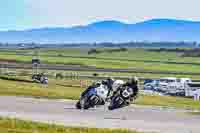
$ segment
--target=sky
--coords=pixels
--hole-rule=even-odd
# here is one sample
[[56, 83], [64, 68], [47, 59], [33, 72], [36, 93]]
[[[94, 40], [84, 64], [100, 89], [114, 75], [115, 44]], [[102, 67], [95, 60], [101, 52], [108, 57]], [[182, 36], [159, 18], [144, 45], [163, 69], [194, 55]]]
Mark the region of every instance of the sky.
[[85, 25], [94, 22], [104, 20], [118, 20], [124, 22], [130, 23], [134, 23], [151, 19], [156, 18], [161, 18], [182, 19], [187, 20], [200, 21], [200, 7], [199, 9], [200, 1], [198, 0], [0, 0], [0, 30], [19, 30], [35, 28], [46, 27], [69, 27], [77, 25]]

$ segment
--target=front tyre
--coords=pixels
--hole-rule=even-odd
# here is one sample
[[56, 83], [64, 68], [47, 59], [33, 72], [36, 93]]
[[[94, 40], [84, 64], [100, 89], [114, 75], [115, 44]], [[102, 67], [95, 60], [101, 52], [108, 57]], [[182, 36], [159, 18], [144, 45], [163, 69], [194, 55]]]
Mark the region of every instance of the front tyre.
[[81, 105], [79, 100], [76, 104], [76, 109], [81, 109]]
[[111, 103], [108, 107], [109, 110], [112, 110], [120, 108], [124, 106], [124, 101], [122, 97], [118, 96], [114, 97], [113, 97], [111, 101]]
[[85, 98], [82, 98], [77, 102], [76, 107], [78, 109], [82, 109], [86, 110], [90, 108], [90, 104], [87, 97], [83, 97]]
[[108, 106], [108, 110], [113, 110], [116, 109], [112, 106]]

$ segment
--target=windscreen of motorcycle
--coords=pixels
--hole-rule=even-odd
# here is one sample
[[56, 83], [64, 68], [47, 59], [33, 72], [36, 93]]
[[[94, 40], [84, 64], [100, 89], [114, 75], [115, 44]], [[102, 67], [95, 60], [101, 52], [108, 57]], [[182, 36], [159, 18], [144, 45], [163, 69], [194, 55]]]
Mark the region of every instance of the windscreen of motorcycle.
[[97, 89], [95, 88], [94, 88], [90, 89], [90, 90], [87, 94], [88, 96], [97, 95]]

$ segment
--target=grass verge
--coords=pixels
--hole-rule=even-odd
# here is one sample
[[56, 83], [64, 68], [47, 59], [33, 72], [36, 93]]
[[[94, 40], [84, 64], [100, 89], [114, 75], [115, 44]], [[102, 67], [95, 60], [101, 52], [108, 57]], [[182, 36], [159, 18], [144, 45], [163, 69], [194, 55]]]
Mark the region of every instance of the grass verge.
[[1, 133], [138, 133], [140, 132], [126, 130], [124, 129], [106, 129], [88, 128], [78, 128], [67, 127], [55, 125], [46, 124], [33, 122], [26, 121], [14, 119], [0, 118], [0, 129]]
[[137, 99], [136, 104], [145, 105], [159, 106], [166, 107], [170, 107], [186, 109], [198, 109], [199, 111], [200, 107], [200, 103], [199, 101], [195, 101], [192, 99], [179, 97], [165, 96], [157, 96], [139, 95], [141, 96]]
[[0, 95], [22, 96], [27, 96], [39, 98], [38, 97], [44, 98], [59, 99], [78, 99], [80, 95], [84, 88], [81, 87], [79, 81], [67, 80], [58, 80], [50, 79], [50, 83], [48, 85], [44, 85], [36, 83], [30, 82], [27, 80], [29, 82], [24, 81], [14, 81], [13, 79], [11, 80], [0, 79]]
[[194, 115], [199, 115], [200, 117], [200, 112], [187, 112], [187, 114]]

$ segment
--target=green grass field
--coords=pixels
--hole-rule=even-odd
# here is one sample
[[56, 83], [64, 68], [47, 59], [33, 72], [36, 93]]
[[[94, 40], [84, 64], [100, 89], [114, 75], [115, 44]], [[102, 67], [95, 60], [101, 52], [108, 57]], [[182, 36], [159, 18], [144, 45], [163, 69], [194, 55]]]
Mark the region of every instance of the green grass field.
[[3, 133], [139, 133], [139, 132], [122, 129], [106, 129], [88, 128], [68, 127], [66, 127], [58, 125], [49, 124], [39, 123], [27, 121], [20, 120], [14, 119], [0, 118], [0, 132]]
[[24, 96], [40, 97], [45, 98], [51, 98], [56, 99], [54, 98], [73, 99], [78, 99], [80, 95], [84, 88], [81, 88], [80, 83], [80, 81], [67, 80], [67, 81], [58, 80], [50, 79], [49, 83], [48, 85], [44, 85], [36, 83], [31, 83], [30, 81], [32, 80], [28, 79], [25, 79], [25, 81], [20, 81], [4, 80], [0, 79], [0, 85], [1, 83], [0, 90], [0, 95], [5, 95]]
[[[96, 54], [92, 55], [88, 55], [88, 49], [41, 49], [39, 53], [41, 59], [43, 63], [60, 64], [75, 64], [105, 68], [132, 68], [149, 70], [158, 71], [165, 71], [170, 72], [168, 71], [181, 72], [200, 72], [200, 65], [190, 64], [178, 64], [164, 63], [163, 61], [179, 62], [196, 63], [200, 63], [200, 61], [198, 58], [186, 57], [181, 57], [180, 54], [171, 52], [151, 52], [144, 49], [133, 49], [133, 48], [125, 52], [107, 53]], [[21, 61], [31, 61], [32, 57], [33, 56], [29, 56], [19, 55], [19, 53], [26, 53], [31, 54], [34, 52], [31, 50], [11, 50], [7, 51], [5, 50], [1, 50], [0, 53], [0, 59], [13, 59]], [[61, 57], [63, 56], [74, 56], [72, 57]], [[52, 56], [56, 56], [58, 57], [47, 57], [51, 55]], [[151, 62], [153, 61], [161, 61], [159, 62]], [[63, 55], [61, 56], [57, 56], [58, 55]]]
[[149, 96], [145, 95], [144, 97], [142, 94], [136, 102], [136, 104], [143, 105], [149, 105], [165, 107], [170, 107], [186, 109], [198, 109], [199, 111], [200, 107], [200, 103], [199, 101], [195, 101], [192, 99], [177, 97], [163, 96], [165, 97], [161, 96]]
[[[24, 96], [40, 98], [61, 99], [70, 99], [77, 100], [79, 97], [81, 93], [86, 87], [81, 87], [80, 85], [80, 81], [78, 80], [60, 80], [50, 79], [50, 82], [48, 86], [35, 83], [31, 83], [30, 80], [25, 79], [25, 81], [18, 81], [10, 80], [0, 79], [0, 85], [1, 83], [0, 90], [0, 95], [9, 96]], [[194, 101], [191, 99], [174, 97], [170, 97], [164, 96], [166, 97], [158, 96], [146, 96], [140, 95], [138, 99], [136, 100], [136, 104], [141, 105], [150, 105], [157, 106], [170, 107], [181, 108], [196, 109], [200, 109], [200, 102]], [[88, 81], [89, 84], [92, 81]]]
[[198, 115], [199, 117], [200, 113], [200, 112], [190, 112], [186, 114], [193, 115]]

